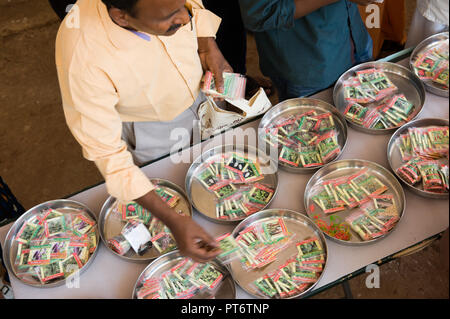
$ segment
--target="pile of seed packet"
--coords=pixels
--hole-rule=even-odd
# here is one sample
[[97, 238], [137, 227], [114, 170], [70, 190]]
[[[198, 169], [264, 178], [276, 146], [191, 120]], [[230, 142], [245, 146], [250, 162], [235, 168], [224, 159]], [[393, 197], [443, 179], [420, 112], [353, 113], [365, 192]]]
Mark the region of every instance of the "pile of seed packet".
[[74, 213], [62, 212], [57, 209], [48, 208], [35, 215], [30, 219], [24, 222], [17, 234], [15, 240], [18, 244], [16, 258], [14, 263], [17, 276], [23, 280], [28, 281], [36, 281], [44, 285], [63, 280], [81, 269], [87, 262], [96, 249], [97, 245], [97, 231], [96, 222], [81, 212]]
[[220, 94], [217, 90], [215, 80], [213, 74], [209, 71], [207, 71], [204, 76], [203, 85], [202, 91], [206, 94], [211, 96], [215, 98], [221, 98], [233, 100], [245, 99], [245, 94], [246, 84], [247, 80], [245, 76], [240, 74], [223, 72], [224, 88], [224, 92]]
[[299, 168], [309, 168], [321, 166], [335, 159], [341, 152], [341, 148], [338, 141], [338, 134], [332, 113], [328, 112], [319, 114], [315, 110], [311, 110], [306, 112], [292, 115], [285, 117], [281, 117], [274, 121], [265, 129], [264, 136], [265, 141], [271, 145], [279, 148], [279, 161], [290, 167]]
[[[123, 256], [129, 252], [134, 252], [133, 254], [142, 256], [150, 249], [154, 247], [160, 254], [164, 254], [177, 248], [177, 246], [172, 234], [167, 226], [154, 216], [147, 210], [135, 202], [125, 203], [118, 201], [112, 211], [121, 219], [124, 224], [120, 234], [108, 240], [108, 246], [118, 254]], [[158, 187], [154, 190], [164, 201], [170, 207], [175, 207], [179, 201], [179, 197], [163, 187]]]
[[253, 286], [264, 296], [270, 298], [286, 298], [298, 295], [306, 290], [319, 279], [324, 267], [326, 257], [319, 239], [315, 237], [306, 239], [295, 244], [297, 249], [298, 253], [290, 258], [282, 265], [272, 272], [268, 273], [254, 281]]
[[404, 164], [397, 169], [397, 173], [403, 180], [412, 185], [417, 185], [422, 181], [422, 187], [424, 191], [436, 193], [448, 193], [449, 189], [449, 169], [448, 165], [449, 151], [449, 130], [448, 126], [428, 126], [430, 127], [409, 128], [407, 133], [400, 135], [397, 141], [400, 154]]
[[256, 290], [266, 297], [273, 298], [284, 298], [299, 294], [304, 291], [312, 284], [318, 280], [325, 264], [325, 255], [319, 239], [315, 237], [297, 242], [294, 241], [296, 235], [289, 231], [282, 217], [271, 217], [249, 226], [238, 233], [236, 239], [230, 234], [226, 234], [216, 239], [222, 252], [217, 258], [224, 264], [238, 260], [242, 268], [248, 271], [260, 270], [280, 259], [279, 254], [290, 246], [295, 245], [298, 253], [275, 270], [257, 279], [253, 284]]
[[[277, 260], [277, 255], [291, 243], [295, 235], [290, 233], [286, 226], [283, 218], [278, 217], [274, 217], [255, 224], [246, 228], [239, 233], [235, 240], [230, 236], [221, 239], [219, 243], [223, 253], [218, 257], [225, 264], [230, 262], [230, 258], [223, 260], [226, 256], [231, 255], [231, 260], [238, 258], [243, 268], [249, 271], [262, 268]], [[230, 249], [223, 249], [222, 241], [225, 241], [233, 243], [226, 246]], [[234, 246], [234, 251], [230, 248]]]
[[438, 46], [420, 53], [417, 57], [413, 64], [416, 75], [422, 80], [427, 81], [438, 84], [443, 89], [448, 91], [449, 83], [449, 41], [447, 40]]
[[142, 280], [136, 290], [136, 295], [138, 299], [191, 299], [200, 294], [214, 298], [215, 294], [223, 282], [224, 274], [211, 263], [202, 264], [194, 262], [191, 258], [183, 258], [172, 267], [158, 276], [149, 277]]
[[[313, 219], [320, 229], [330, 236], [345, 241], [349, 241], [352, 236], [350, 229], [359, 234], [362, 240], [370, 240], [382, 236], [391, 230], [399, 219], [399, 214], [392, 195], [388, 194], [383, 194], [389, 189], [374, 175], [369, 173], [368, 169], [365, 168], [352, 175], [343, 176], [335, 179], [324, 181], [317, 185], [313, 191], [312, 201], [314, 202], [309, 209], [313, 217]], [[316, 204], [326, 216], [330, 215], [331, 225], [318, 214], [316, 214]], [[353, 209], [356, 210], [344, 219], [338, 216], [331, 215], [340, 212], [346, 212]], [[373, 231], [372, 226], [378, 230], [377, 232]]]
[[271, 200], [276, 191], [270, 186], [260, 182], [265, 177], [261, 171], [259, 162], [237, 152], [232, 152], [217, 156], [212, 160], [203, 164], [199, 173], [196, 177], [207, 190], [215, 195], [216, 201], [216, 218], [226, 220], [237, 220], [242, 219], [263, 209]]
[[350, 78], [343, 84], [344, 90], [344, 97], [347, 102], [347, 105], [344, 114], [347, 120], [360, 126], [371, 129], [386, 129], [398, 127], [409, 121], [413, 118], [415, 111], [414, 105], [402, 93], [398, 92], [398, 88], [390, 81], [388, 77], [383, 71], [374, 68], [355, 72], [356, 76]]

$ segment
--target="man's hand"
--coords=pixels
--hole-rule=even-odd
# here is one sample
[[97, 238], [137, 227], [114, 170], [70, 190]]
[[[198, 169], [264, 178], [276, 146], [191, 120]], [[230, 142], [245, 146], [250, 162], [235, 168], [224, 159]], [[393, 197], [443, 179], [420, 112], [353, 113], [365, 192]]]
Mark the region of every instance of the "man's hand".
[[175, 210], [170, 208], [153, 190], [135, 201], [146, 209], [152, 212], [152, 214], [162, 221], [171, 231], [177, 243], [178, 248], [182, 254], [195, 260], [195, 261], [204, 263], [212, 259], [218, 255], [220, 251], [216, 242], [211, 236], [189, 217], [179, 215]]
[[232, 73], [233, 69], [226, 60], [219, 49], [214, 38], [210, 37], [202, 37], [198, 39], [198, 53], [201, 61], [202, 67], [204, 72], [208, 71], [212, 72], [214, 76], [217, 89], [219, 93], [224, 93], [224, 87], [223, 72], [228, 72]]
[[187, 256], [198, 262], [204, 263], [216, 257], [220, 252], [218, 245], [214, 239], [207, 233], [194, 221], [189, 217], [179, 215], [178, 220], [169, 227], [176, 240], [178, 248], [183, 256]]

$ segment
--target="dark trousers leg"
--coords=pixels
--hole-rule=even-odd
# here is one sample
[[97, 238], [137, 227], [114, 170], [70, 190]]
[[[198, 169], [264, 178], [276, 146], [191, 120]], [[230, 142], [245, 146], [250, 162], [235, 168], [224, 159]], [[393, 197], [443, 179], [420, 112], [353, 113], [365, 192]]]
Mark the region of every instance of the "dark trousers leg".
[[247, 45], [246, 32], [242, 20], [238, 0], [203, 0], [203, 3], [207, 9], [211, 11], [222, 19], [221, 25], [216, 36], [216, 41], [225, 58], [236, 73], [246, 74], [246, 55]]
[[66, 9], [68, 5], [73, 4], [77, 1], [75, 0], [49, 0], [49, 2], [51, 6], [60, 19], [63, 20], [66, 14], [67, 14]]

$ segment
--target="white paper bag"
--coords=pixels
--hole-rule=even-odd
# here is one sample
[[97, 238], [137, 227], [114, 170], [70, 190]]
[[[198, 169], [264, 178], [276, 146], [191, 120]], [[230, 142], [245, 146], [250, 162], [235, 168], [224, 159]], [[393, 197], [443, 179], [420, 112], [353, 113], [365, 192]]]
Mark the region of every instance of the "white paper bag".
[[242, 99], [240, 100], [225, 100], [229, 103], [242, 111], [241, 113], [238, 113], [221, 109], [217, 105], [211, 97], [207, 97], [207, 100], [199, 106], [198, 113], [200, 124], [201, 136], [202, 140], [206, 139], [213, 135], [217, 134], [224, 130], [249, 120], [268, 111], [272, 106], [272, 105], [263, 88], [260, 88], [258, 92], [249, 100]]

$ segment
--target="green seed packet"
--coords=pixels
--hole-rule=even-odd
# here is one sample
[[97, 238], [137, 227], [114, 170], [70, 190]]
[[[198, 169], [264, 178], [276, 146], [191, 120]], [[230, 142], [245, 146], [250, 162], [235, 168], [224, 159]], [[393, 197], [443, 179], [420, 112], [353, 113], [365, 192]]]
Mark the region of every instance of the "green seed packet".
[[283, 146], [281, 151], [280, 153], [279, 160], [292, 166], [297, 167], [299, 166], [300, 160], [300, 156], [299, 152], [293, 149], [286, 146]]
[[264, 185], [257, 183], [256, 183], [250, 191], [249, 196], [249, 200], [260, 204], [267, 205], [270, 201], [274, 193], [274, 190]]
[[214, 289], [215, 288], [219, 285], [223, 278], [223, 274], [214, 267], [213, 265], [208, 263], [196, 274], [195, 279], [210, 289]]

